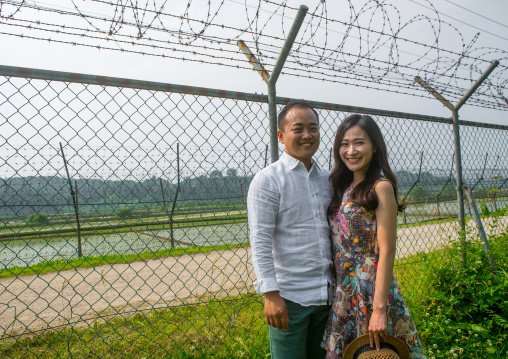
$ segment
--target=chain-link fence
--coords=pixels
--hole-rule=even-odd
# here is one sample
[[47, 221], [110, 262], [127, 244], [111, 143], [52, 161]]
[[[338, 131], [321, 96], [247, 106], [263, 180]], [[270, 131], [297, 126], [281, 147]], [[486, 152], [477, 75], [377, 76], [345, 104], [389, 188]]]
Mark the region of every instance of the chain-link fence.
[[[245, 200], [249, 184], [254, 174], [269, 163], [267, 107], [265, 96], [191, 87], [0, 66], [0, 212], [0, 332], [3, 343], [20, 343], [26, 336], [36, 334], [51, 349], [61, 330], [87, 328], [103, 343], [108, 343], [107, 333], [94, 331], [101, 322], [117, 321], [119, 330], [134, 331], [148, 337], [162, 334], [127, 326], [130, 317], [172, 310], [173, 319], [163, 323], [166, 346], [151, 342], [132, 351], [138, 356], [163, 355], [182, 347], [183, 339], [202, 335], [205, 326], [220, 326], [225, 332], [235, 326], [255, 336], [250, 323], [236, 320], [241, 307], [253, 299], [259, 301], [252, 288], [254, 274], [251, 265]], [[457, 216], [453, 137], [450, 119], [320, 103], [313, 103], [320, 113], [321, 145], [315, 159], [325, 168], [331, 167], [331, 147], [337, 126], [349, 113], [365, 113], [373, 115], [381, 127], [388, 145], [391, 165], [398, 178], [400, 196], [409, 206], [399, 217], [397, 267], [404, 290], [417, 293], [423, 287], [418, 273], [421, 262], [439, 260], [439, 249], [457, 236], [457, 222], [446, 220]], [[508, 127], [465, 122], [461, 127], [463, 180], [472, 187], [485, 215], [507, 206], [508, 200], [508, 158], [507, 153]], [[217, 306], [213, 313], [201, 312], [204, 322], [186, 322], [186, 311], [200, 303]], [[506, 229], [506, 221], [501, 221], [492, 231]], [[35, 356], [28, 343], [21, 353]], [[111, 346], [108, 350], [117, 354], [122, 350]], [[9, 348], [2, 352], [9, 357]]]

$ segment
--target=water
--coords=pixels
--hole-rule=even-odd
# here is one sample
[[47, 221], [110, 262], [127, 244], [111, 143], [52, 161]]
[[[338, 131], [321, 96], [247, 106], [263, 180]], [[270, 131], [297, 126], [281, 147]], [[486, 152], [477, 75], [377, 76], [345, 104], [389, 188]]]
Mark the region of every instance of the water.
[[[36, 264], [43, 261], [66, 260], [78, 257], [77, 237], [55, 237], [53, 238], [4, 241], [0, 243], [0, 269], [16, 267], [24, 267]], [[127, 254], [139, 254], [145, 252], [152, 252], [171, 249], [171, 242], [169, 230], [158, 230], [156, 231], [130, 232], [115, 234], [82, 236], [82, 251], [84, 257], [114, 254], [122, 255]], [[182, 248], [193, 246], [211, 246], [225, 244], [240, 244], [248, 242], [248, 227], [247, 223], [201, 227], [192, 227], [174, 230], [175, 247]]]

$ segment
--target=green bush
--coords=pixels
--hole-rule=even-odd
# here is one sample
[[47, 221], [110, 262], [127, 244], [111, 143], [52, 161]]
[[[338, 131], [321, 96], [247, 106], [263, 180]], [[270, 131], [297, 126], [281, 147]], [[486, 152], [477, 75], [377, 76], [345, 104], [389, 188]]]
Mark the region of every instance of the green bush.
[[[432, 296], [417, 303], [414, 309], [418, 314], [417, 326], [423, 341], [428, 349], [428, 358], [439, 358], [462, 357], [487, 358], [505, 358], [508, 354], [508, 255], [506, 249], [508, 245], [508, 231], [502, 235], [489, 239], [490, 250], [497, 267], [497, 272], [494, 271], [483, 248], [483, 241], [478, 238], [469, 241], [464, 249], [457, 241], [447, 248], [437, 267], [434, 267], [433, 280], [431, 286]], [[465, 264], [461, 257], [462, 251], [466, 256]]]
[[29, 216], [27, 220], [27, 224], [33, 224], [40, 225], [44, 225], [49, 223], [49, 215], [43, 212], [38, 212], [40, 213], [33, 214]]
[[481, 215], [484, 216], [488, 216], [490, 215], [490, 211], [486, 205], [487, 204], [482, 203], [480, 207], [481, 209]]
[[424, 202], [428, 199], [429, 193], [424, 187], [420, 186], [415, 186], [409, 194], [408, 197], [411, 202], [415, 202], [419, 203], [420, 202]]
[[133, 212], [131, 208], [121, 208], [116, 211], [116, 215], [121, 219], [125, 219], [130, 218], [133, 216]]
[[[491, 241], [491, 253], [499, 269], [495, 274], [482, 247], [482, 242], [477, 240], [470, 243], [465, 247], [466, 259], [465, 266], [459, 256], [450, 256], [436, 273], [437, 277], [435, 284], [436, 293], [435, 298], [440, 302], [451, 317], [458, 322], [473, 322], [477, 324], [486, 325], [495, 330], [508, 329], [508, 280], [507, 269], [508, 257], [505, 252], [508, 245], [508, 234]], [[456, 245], [457, 251], [463, 249]]]
[[442, 192], [440, 196], [440, 199], [443, 200], [451, 200], [456, 199], [457, 193], [456, 195], [456, 190], [454, 187], [450, 186], [446, 186]]

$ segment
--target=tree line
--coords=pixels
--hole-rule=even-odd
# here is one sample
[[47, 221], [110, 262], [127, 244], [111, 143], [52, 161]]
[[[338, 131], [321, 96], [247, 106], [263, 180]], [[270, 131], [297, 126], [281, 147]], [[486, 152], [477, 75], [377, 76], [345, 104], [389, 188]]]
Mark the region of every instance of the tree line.
[[[177, 209], [195, 209], [205, 207], [217, 207], [224, 203], [244, 204], [249, 185], [254, 175], [238, 175], [235, 169], [229, 168], [224, 171], [216, 169], [207, 174], [183, 177], [179, 183], [154, 176], [141, 181], [134, 180], [72, 179], [71, 182], [76, 192], [81, 213], [94, 213], [115, 211], [121, 208], [144, 209], [156, 208], [161, 209], [163, 205], [170, 209], [176, 197]], [[52, 214], [70, 213], [74, 211], [68, 178], [56, 176], [30, 176], [0, 179], [0, 217], [25, 216], [41, 212]], [[410, 203], [415, 203], [442, 200], [453, 200], [455, 196], [455, 182], [449, 178], [427, 172], [417, 173], [406, 171], [395, 172], [398, 179], [399, 196]], [[487, 189], [480, 187], [476, 191], [484, 191], [481, 196], [488, 196]]]

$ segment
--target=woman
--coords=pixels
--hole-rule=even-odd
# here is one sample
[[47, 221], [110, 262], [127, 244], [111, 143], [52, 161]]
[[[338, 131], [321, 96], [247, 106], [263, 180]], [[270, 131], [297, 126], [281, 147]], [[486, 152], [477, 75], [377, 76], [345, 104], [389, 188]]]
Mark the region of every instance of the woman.
[[327, 359], [342, 358], [343, 353], [348, 344], [361, 335], [369, 334], [371, 346], [379, 349], [379, 343], [388, 333], [405, 341], [411, 352], [411, 358], [425, 358], [421, 344], [407, 306], [402, 296], [393, 272], [396, 247], [396, 237], [397, 211], [403, 211], [404, 205], [397, 202], [396, 179], [388, 164], [386, 146], [379, 127], [370, 116], [354, 115], [347, 117], [341, 124], [337, 132], [334, 144], [334, 153], [335, 165], [329, 177], [335, 192], [328, 212], [333, 244], [333, 256], [336, 272], [336, 282], [334, 299], [323, 341], [323, 346], [327, 351]]

